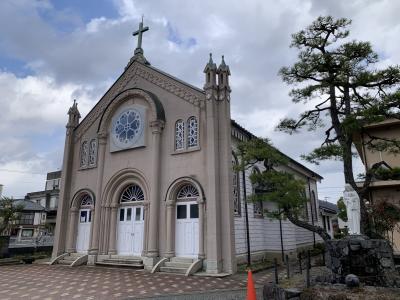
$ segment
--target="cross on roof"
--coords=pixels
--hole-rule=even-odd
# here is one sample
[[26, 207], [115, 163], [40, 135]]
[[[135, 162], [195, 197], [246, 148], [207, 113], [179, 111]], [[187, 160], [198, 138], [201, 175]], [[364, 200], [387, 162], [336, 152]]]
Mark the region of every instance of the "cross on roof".
[[142, 47], [142, 38], [143, 32], [150, 30], [148, 26], [144, 27], [143, 26], [143, 17], [142, 15], [142, 20], [139, 24], [139, 29], [137, 31], [133, 32], [133, 36], [138, 36], [138, 41], [137, 46], [135, 52], [135, 54], [140, 51], [141, 53], [143, 52]]

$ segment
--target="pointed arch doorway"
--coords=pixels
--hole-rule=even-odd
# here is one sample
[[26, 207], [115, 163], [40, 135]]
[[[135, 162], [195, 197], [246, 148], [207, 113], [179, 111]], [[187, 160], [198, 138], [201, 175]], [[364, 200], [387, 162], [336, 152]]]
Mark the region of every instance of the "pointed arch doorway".
[[132, 184], [125, 188], [121, 194], [120, 199], [120, 204], [118, 217], [117, 236], [117, 252], [119, 255], [134, 256], [141, 256], [143, 248], [144, 228], [144, 205], [143, 207], [144, 195], [143, 190], [137, 184]]

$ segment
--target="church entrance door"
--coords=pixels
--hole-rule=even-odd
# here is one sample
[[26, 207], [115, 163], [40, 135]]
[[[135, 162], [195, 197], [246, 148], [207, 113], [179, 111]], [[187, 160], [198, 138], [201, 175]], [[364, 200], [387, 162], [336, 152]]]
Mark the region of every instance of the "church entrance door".
[[176, 256], [181, 257], [186, 257], [197, 258], [199, 251], [199, 212], [198, 203], [195, 201], [188, 202], [177, 202], [176, 207], [176, 223], [175, 246], [175, 250]]
[[119, 213], [118, 230], [117, 245], [118, 255], [130, 255], [141, 256], [143, 245], [144, 219], [144, 211], [143, 206], [126, 206], [120, 208]]
[[79, 215], [80, 217], [79, 219], [78, 230], [76, 246], [76, 251], [79, 253], [86, 253], [89, 247], [90, 234], [91, 224], [91, 209], [80, 209]]

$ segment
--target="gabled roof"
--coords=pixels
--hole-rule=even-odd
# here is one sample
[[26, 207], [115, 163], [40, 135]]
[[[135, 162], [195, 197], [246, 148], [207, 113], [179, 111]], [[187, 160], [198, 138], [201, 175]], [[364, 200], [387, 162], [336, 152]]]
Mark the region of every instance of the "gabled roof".
[[338, 211], [337, 205], [333, 203], [326, 201], [318, 200], [319, 204], [319, 208], [322, 209], [327, 212], [336, 214]]
[[46, 209], [42, 206], [32, 201], [24, 199], [15, 199], [13, 204], [16, 206], [18, 205], [22, 205], [24, 211], [45, 211]]
[[[295, 160], [282, 152], [278, 149], [275, 148], [278, 152], [286, 158], [293, 164], [311, 174], [311, 176], [321, 180], [323, 179], [323, 177], [317, 173], [311, 170], [305, 166]], [[231, 125], [239, 130], [250, 139], [251, 138], [259, 138], [253, 134], [249, 131], [237, 123], [235, 120], [231, 120]]]

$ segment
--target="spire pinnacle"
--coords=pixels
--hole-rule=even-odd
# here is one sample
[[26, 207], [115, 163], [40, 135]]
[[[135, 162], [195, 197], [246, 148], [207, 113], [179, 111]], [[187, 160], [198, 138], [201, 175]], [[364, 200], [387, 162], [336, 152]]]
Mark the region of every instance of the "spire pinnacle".
[[227, 66], [224, 59], [224, 55], [222, 55], [222, 60], [218, 68], [218, 72], [224, 72], [228, 73], [229, 76], [230, 74], [229, 66]]
[[212, 53], [210, 53], [209, 56], [209, 60], [205, 67], [204, 72], [208, 72], [210, 70], [216, 70], [217, 68], [216, 69], [216, 65], [213, 61], [212, 57]]

